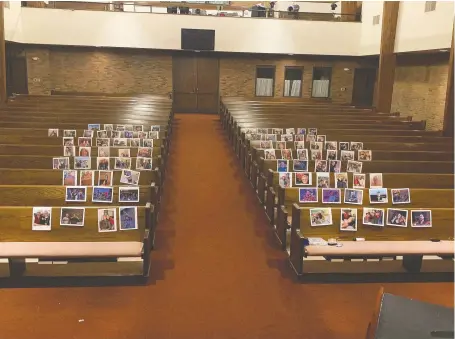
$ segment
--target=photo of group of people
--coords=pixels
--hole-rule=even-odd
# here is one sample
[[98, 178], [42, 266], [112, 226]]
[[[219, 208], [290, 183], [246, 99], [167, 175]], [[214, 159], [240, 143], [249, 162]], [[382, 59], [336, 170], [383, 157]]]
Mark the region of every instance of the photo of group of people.
[[85, 208], [81, 207], [63, 207], [65, 208], [61, 208], [60, 221], [60, 225], [63, 226], [84, 226], [85, 210]]
[[51, 230], [52, 208], [50, 207], [33, 207], [32, 226], [32, 230], [39, 231], [49, 231]]

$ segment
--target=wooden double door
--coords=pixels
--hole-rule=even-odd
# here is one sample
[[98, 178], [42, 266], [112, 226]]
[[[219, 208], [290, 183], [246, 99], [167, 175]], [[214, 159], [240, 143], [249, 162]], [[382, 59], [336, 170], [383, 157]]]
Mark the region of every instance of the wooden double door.
[[219, 59], [215, 57], [194, 52], [194, 53], [173, 56], [173, 108], [175, 113], [212, 113], [216, 114], [218, 112], [219, 98]]

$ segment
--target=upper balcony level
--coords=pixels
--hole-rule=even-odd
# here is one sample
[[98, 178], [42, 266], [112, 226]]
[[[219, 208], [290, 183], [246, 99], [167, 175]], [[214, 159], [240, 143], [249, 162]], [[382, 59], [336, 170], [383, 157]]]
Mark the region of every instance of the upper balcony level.
[[[313, 1], [294, 2], [278, 1], [273, 7], [268, 3], [261, 7], [255, 2], [198, 2], [74, 2], [10, 2], [5, 9], [5, 35], [7, 40], [21, 43], [36, 44], [135, 48], [181, 50], [181, 31], [186, 28], [214, 30], [215, 36], [214, 50], [221, 52], [328, 55], [358, 56], [379, 54], [381, 34], [383, 1], [358, 2], [354, 1], [341, 2]], [[450, 48], [453, 25], [454, 2], [435, 2], [401, 1], [396, 35], [395, 52], [443, 49]]]

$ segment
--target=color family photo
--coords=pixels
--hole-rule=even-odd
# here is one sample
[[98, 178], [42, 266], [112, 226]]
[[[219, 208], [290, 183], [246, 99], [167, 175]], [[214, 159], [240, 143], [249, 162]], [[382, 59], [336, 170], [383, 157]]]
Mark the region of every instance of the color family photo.
[[315, 188], [300, 188], [299, 191], [299, 202], [301, 203], [305, 203], [318, 202], [318, 190]]
[[348, 172], [357, 173], [361, 173], [362, 171], [363, 163], [361, 162], [350, 160], [347, 163], [347, 167], [346, 171]]
[[98, 186], [112, 186], [113, 182], [113, 171], [99, 171], [98, 174]]
[[298, 186], [302, 186], [311, 185], [312, 183], [312, 173], [306, 172], [296, 172], [295, 174], [294, 172], [295, 181], [295, 185]]
[[407, 227], [408, 212], [407, 210], [395, 209], [387, 209], [387, 225], [391, 226], [406, 227]]
[[288, 166], [289, 162], [288, 160], [284, 160], [280, 159], [281, 160], [277, 160], [277, 172], [287, 172], [288, 170], [289, 164]]
[[91, 167], [91, 158], [89, 157], [75, 157], [74, 160], [74, 169], [90, 169]]
[[71, 207], [63, 207], [65, 208], [61, 208], [60, 221], [60, 225], [63, 226], [84, 226], [85, 210], [85, 208]]
[[94, 186], [94, 171], [88, 170], [84, 170], [80, 171], [80, 186]]
[[298, 160], [294, 160], [293, 163], [293, 171], [297, 172], [300, 171], [307, 172], [308, 170], [308, 161]]
[[361, 205], [363, 202], [363, 190], [351, 189], [345, 189], [344, 194], [344, 203], [347, 204], [356, 204]]
[[384, 226], [384, 209], [365, 208], [363, 210], [363, 225], [380, 226]]
[[107, 203], [112, 203], [113, 199], [113, 187], [108, 187], [104, 186], [100, 187], [101, 186], [95, 186], [97, 187], [93, 187], [92, 196], [92, 201], [94, 202]]
[[382, 188], [383, 186], [383, 178], [382, 173], [371, 173], [369, 174], [370, 182], [370, 188]]
[[318, 172], [317, 174], [316, 172], [317, 183], [317, 187], [320, 188], [329, 188], [330, 186], [330, 173], [326, 172]]
[[119, 202], [139, 202], [139, 187], [119, 187]]
[[32, 230], [39, 231], [49, 231], [51, 230], [51, 226], [52, 208], [50, 207], [33, 207], [32, 226]]
[[138, 157], [136, 159], [136, 169], [139, 170], [152, 170], [152, 158], [148, 158]]
[[348, 174], [345, 172], [341, 172], [343, 173], [335, 173], [335, 187], [338, 188], [347, 188], [348, 186]]
[[116, 157], [115, 160], [115, 165], [114, 169], [120, 170], [125, 169], [130, 169], [131, 167], [131, 158], [122, 158]]
[[76, 186], [77, 184], [77, 171], [73, 170], [65, 170], [61, 173], [63, 173], [63, 186]]
[[414, 227], [432, 227], [432, 214], [431, 210], [412, 210], [411, 213], [411, 226]]
[[120, 182], [120, 183], [133, 185], [137, 185], [139, 184], [140, 172], [131, 170], [123, 170], [121, 175]]
[[280, 186], [285, 188], [292, 187], [292, 173], [288, 172], [283, 172], [285, 173], [279, 173], [279, 184]]
[[395, 204], [408, 204], [411, 202], [410, 199], [410, 192], [409, 188], [402, 188], [400, 189], [391, 189], [392, 203]]
[[336, 188], [323, 188], [322, 191], [322, 203], [326, 203], [330, 204], [331, 203], [340, 204], [341, 202], [341, 190]]
[[311, 226], [323, 226], [332, 225], [332, 213], [330, 208], [312, 208], [314, 209], [310, 209], [310, 216]]
[[355, 173], [353, 175], [353, 188], [365, 188], [365, 184], [366, 176], [365, 174]]
[[87, 188], [86, 187], [72, 186], [67, 186], [66, 189], [66, 194], [65, 201], [70, 202], [85, 202], [86, 200], [86, 192]]
[[388, 193], [386, 188], [370, 188], [369, 191], [370, 203], [373, 204], [383, 204], [388, 203]]
[[342, 208], [341, 211], [340, 226], [340, 230], [343, 231], [357, 231], [357, 209]]
[[69, 162], [69, 158], [65, 157], [61, 157], [59, 158], [53, 158], [53, 169], [63, 170], [67, 170], [70, 169]]
[[108, 208], [106, 209], [98, 209], [98, 228], [99, 232], [113, 232], [117, 231], [117, 226], [116, 209], [114, 208]]
[[120, 230], [131, 230], [138, 229], [137, 212], [137, 207], [120, 207], [119, 209], [120, 223]]

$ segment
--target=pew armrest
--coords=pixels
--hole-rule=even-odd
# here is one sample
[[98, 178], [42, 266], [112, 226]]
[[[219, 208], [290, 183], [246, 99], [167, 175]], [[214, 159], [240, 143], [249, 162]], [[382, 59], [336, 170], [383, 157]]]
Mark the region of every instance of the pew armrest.
[[311, 245], [305, 246], [305, 252], [307, 256], [389, 256], [412, 255], [434, 255], [438, 256], [449, 255], [454, 255], [454, 241], [448, 241], [433, 242], [429, 241], [358, 241], [341, 241], [342, 247], [330, 246], [323, 246]]

